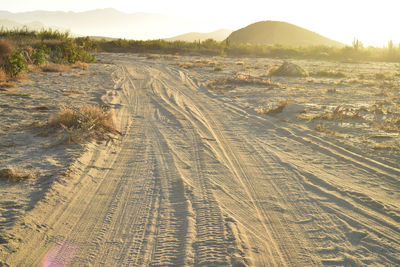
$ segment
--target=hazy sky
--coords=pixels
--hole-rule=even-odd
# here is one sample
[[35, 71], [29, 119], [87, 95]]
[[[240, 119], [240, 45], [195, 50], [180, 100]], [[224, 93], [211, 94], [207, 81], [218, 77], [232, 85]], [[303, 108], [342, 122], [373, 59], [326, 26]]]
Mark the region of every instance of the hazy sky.
[[257, 21], [264, 20], [276, 20], [289, 22], [321, 34], [325, 36], [351, 45], [354, 36], [367, 45], [386, 45], [389, 40], [400, 43], [400, 14], [400, 0], [276, 0], [272, 1], [252, 0], [237, 1], [233, 0], [198, 0], [194, 1], [170, 0], [132, 0], [128, 1], [122, 0], [107, 1], [103, 0], [17, 0], [0, 0], [0, 9], [15, 12], [39, 10], [83, 11], [101, 8], [107, 8], [111, 7], [127, 13], [143, 12], [164, 14], [192, 19], [205, 19], [204, 26], [204, 31], [210, 31], [222, 28], [235, 30]]

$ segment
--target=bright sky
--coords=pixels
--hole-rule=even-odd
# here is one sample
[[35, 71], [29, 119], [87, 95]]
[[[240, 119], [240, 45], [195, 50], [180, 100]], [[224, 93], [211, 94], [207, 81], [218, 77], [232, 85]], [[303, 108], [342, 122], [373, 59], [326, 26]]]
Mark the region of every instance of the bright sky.
[[285, 21], [308, 29], [335, 40], [350, 44], [355, 37], [367, 45], [384, 46], [392, 39], [395, 44], [400, 43], [400, 36], [399, 32], [400, 20], [400, 0], [284, 0], [246, 0], [242, 1], [228, 0], [198, 0], [194, 1], [184, 0], [115, 0], [111, 1], [101, 0], [61, 0], [57, 1], [51, 0], [0, 0], [0, 10], [5, 10], [13, 12], [20, 12], [37, 10], [62, 11], [84, 11], [102, 8], [113, 8], [128, 13], [144, 12], [165, 14], [184, 18], [205, 20], [204, 31], [211, 31], [223, 28], [235, 30], [261, 20], [274, 20]]

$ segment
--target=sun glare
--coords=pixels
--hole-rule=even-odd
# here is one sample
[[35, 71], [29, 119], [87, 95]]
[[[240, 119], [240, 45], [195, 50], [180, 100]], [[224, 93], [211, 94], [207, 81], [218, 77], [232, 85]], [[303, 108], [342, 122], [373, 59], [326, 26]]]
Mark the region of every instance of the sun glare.
[[[399, 2], [393, 0], [371, 1], [362, 1], [358, 0], [348, 1], [341, 0], [333, 1], [321, 1], [317, 0], [299, 1], [292, 0], [274, 1], [248, 0], [244, 2], [234, 1], [225, 1], [204, 0], [194, 7], [186, 1], [177, 0], [165, 1], [153, 0], [137, 2], [118, 0], [111, 4], [107, 1], [80, 1], [76, 0], [66, 1], [57, 1], [41, 0], [33, 2], [27, 2], [23, 0], [15, 0], [2, 4], [2, 9], [15, 12], [38, 10], [84, 11], [100, 8], [114, 8], [122, 12], [131, 13], [141, 12], [163, 14], [175, 17], [185, 18], [193, 22], [191, 26], [192, 31], [208, 32], [223, 28], [227, 29], [236, 30], [257, 21], [272, 20], [288, 22], [313, 31], [330, 38], [349, 45], [355, 37], [367, 45], [384, 46], [391, 40], [395, 43], [400, 43], [400, 39], [396, 28], [399, 24], [397, 12], [400, 6]], [[152, 38], [162, 37], [155, 34]]]

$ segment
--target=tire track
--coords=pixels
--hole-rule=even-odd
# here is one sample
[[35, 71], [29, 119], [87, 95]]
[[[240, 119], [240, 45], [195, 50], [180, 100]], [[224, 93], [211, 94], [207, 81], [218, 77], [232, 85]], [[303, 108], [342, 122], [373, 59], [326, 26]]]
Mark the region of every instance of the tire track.
[[88, 158], [82, 158], [76, 165], [75, 177], [54, 189], [15, 231], [26, 237], [15, 251], [5, 258], [5, 263], [12, 265], [39, 265], [43, 257], [53, 248], [59, 246], [57, 256], [60, 261], [74, 252], [71, 266], [310, 266], [331, 265], [335, 266], [388, 265], [400, 265], [400, 208], [396, 194], [386, 194], [385, 186], [399, 191], [398, 179], [400, 172], [398, 167], [369, 158], [317, 136], [312, 132], [246, 111], [223, 97], [213, 97], [196, 78], [196, 70], [183, 71], [162, 61], [151, 61], [125, 55], [107, 55], [115, 58], [119, 69], [112, 75], [116, 86], [103, 99], [115, 107], [119, 126], [126, 135], [117, 145], [108, 144], [92, 145]]

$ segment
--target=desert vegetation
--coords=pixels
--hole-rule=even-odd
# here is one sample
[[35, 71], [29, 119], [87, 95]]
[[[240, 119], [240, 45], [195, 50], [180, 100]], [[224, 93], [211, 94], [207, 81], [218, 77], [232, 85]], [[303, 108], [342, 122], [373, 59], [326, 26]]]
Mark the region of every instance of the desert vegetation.
[[279, 83], [271, 81], [271, 80], [244, 74], [237, 74], [236, 76], [223, 78], [212, 80], [208, 82], [208, 87], [222, 93], [227, 89], [231, 89], [237, 86], [249, 85], [258, 86], [269, 89], [276, 88], [280, 88], [281, 86]]
[[[10, 41], [17, 46], [20, 50], [24, 47], [32, 47], [34, 55], [31, 60], [40, 63], [44, 57], [51, 62], [69, 64], [79, 61], [84, 62], [90, 62], [94, 60], [94, 56], [90, 54], [91, 51], [120, 52], [154, 54], [167, 54], [198, 55], [240, 57], [258, 57], [304, 59], [327, 60], [335, 60], [347, 62], [372, 61], [377, 61], [400, 62], [400, 48], [389, 44], [386, 48], [368, 47], [364, 47], [360, 41], [354, 43], [350, 46], [329, 46], [325, 45], [293, 46], [274, 44], [247, 44], [224, 41], [218, 42], [212, 39], [208, 39], [201, 42], [197, 41], [193, 42], [157, 40], [150, 40], [146, 41], [121, 39], [111, 40], [102, 39], [100, 40], [94, 40], [87, 37], [72, 38], [69, 33], [50, 29], [38, 31], [30, 31], [26, 29], [19, 30], [4, 30], [0, 31], [0, 38]], [[322, 72], [315, 74], [320, 76], [333, 75], [342, 75], [334, 73]], [[28, 53], [30, 57], [33, 55]]]
[[360, 109], [355, 111], [345, 107], [339, 105], [339, 106], [335, 107], [333, 110], [327, 111], [321, 114], [316, 114], [305, 116], [307, 115], [298, 116], [298, 119], [313, 120], [319, 119], [324, 120], [338, 120], [342, 121], [352, 119], [360, 119], [362, 118]]
[[320, 45], [318, 46], [288, 46], [276, 44], [277, 45], [268, 45], [233, 43], [225, 41], [219, 42], [211, 39], [200, 42], [192, 42], [176, 41], [170, 42], [163, 40], [158, 40], [142, 41], [121, 39], [108, 41], [104, 39], [95, 42], [100, 51], [113, 52], [142, 53], [176, 54], [187, 55], [200, 55], [217, 56], [240, 57], [264, 57], [286, 59], [305, 59], [324, 60], [348, 62], [373, 61], [400, 62], [400, 47], [389, 46], [384, 48], [372, 47], [364, 47], [360, 41], [357, 45], [337, 47]]
[[32, 173], [26, 172], [16, 171], [12, 168], [6, 168], [0, 170], [0, 179], [3, 180], [11, 182], [20, 182], [24, 180], [34, 178], [34, 176]]
[[35, 66], [44, 71], [64, 71], [69, 68], [64, 66], [75, 64], [76, 68], [87, 69], [86, 63], [95, 61], [95, 56], [90, 53], [96, 50], [96, 44], [88, 38], [71, 38], [68, 32], [63, 32], [50, 30], [34, 31], [30, 31], [26, 29], [14, 30], [7, 30], [1, 29], [0, 34], [0, 87], [6, 87], [10, 84], [10, 80], [20, 76], [24, 71], [35, 68], [29, 66]]
[[45, 129], [42, 133], [46, 133], [57, 132], [62, 135], [62, 142], [73, 143], [81, 143], [86, 140], [94, 139], [102, 139], [109, 133], [115, 133], [117, 132], [114, 125], [112, 117], [113, 116], [112, 112], [108, 111], [101, 107], [92, 105], [88, 105], [78, 108], [68, 107], [64, 106], [56, 113], [50, 116], [48, 123], [44, 125]]
[[[203, 80], [211, 92], [217, 92], [231, 99], [243, 107], [267, 116], [274, 117], [280, 121], [288, 122], [303, 126], [341, 142], [347, 143], [358, 146], [375, 154], [396, 153], [400, 147], [399, 135], [400, 131], [399, 115], [400, 113], [398, 64], [387, 62], [376, 63], [372, 62], [357, 63], [287, 59], [283, 60], [267, 58], [249, 58], [241, 59], [225, 57], [180, 56], [175, 62], [192, 62], [189, 73], [196, 73], [198, 79]], [[224, 65], [223, 72], [214, 72], [210, 62], [218, 62], [213, 66]]]

